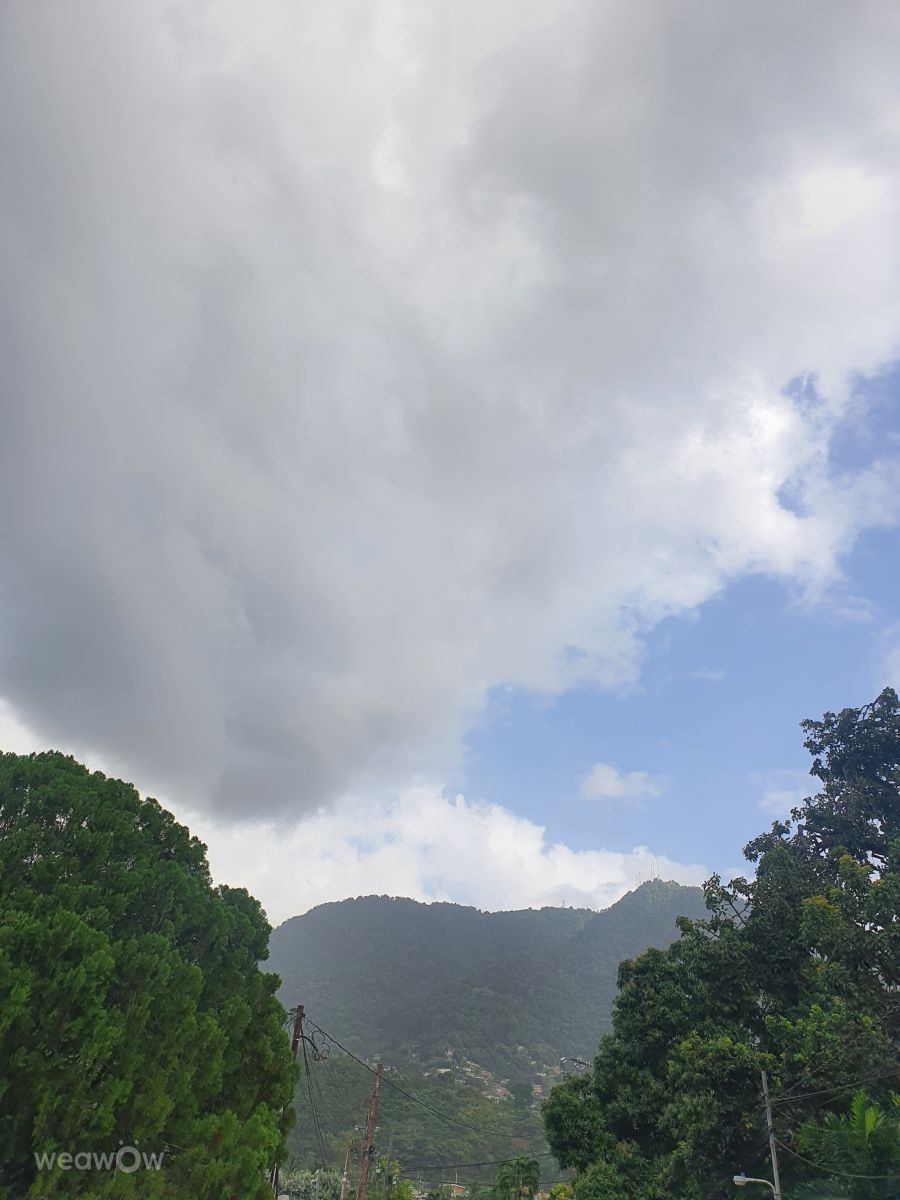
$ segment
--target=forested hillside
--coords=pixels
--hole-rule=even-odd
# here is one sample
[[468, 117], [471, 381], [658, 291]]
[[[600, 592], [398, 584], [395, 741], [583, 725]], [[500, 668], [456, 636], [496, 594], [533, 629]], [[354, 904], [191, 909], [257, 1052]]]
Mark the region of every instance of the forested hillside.
[[[527, 1085], [503, 1103], [484, 1098], [480, 1086], [456, 1073], [428, 1076], [403, 1075], [387, 1068], [380, 1089], [375, 1151], [376, 1160], [389, 1152], [404, 1177], [421, 1182], [429, 1188], [453, 1180], [456, 1171], [468, 1182], [492, 1180], [499, 1161], [520, 1152], [539, 1156], [548, 1180], [559, 1175], [559, 1169], [546, 1144], [539, 1106], [533, 1104]], [[287, 1142], [293, 1161], [308, 1167], [342, 1169], [349, 1137], [355, 1139], [349, 1173], [355, 1181], [365, 1129], [366, 1111], [374, 1079], [369, 1069], [334, 1050], [327, 1060], [318, 1060], [309, 1053], [303, 1062], [296, 1103], [297, 1120]]]
[[281, 999], [288, 1007], [302, 1001], [311, 1017], [363, 1058], [381, 1057], [386, 1063], [420, 1071], [443, 1068], [447, 1049], [505, 1079], [531, 1081], [542, 1064], [556, 1065], [561, 1057], [590, 1057], [609, 1021], [618, 964], [652, 946], [663, 947], [677, 935], [675, 920], [678, 915], [699, 916], [705, 912], [701, 890], [657, 880], [645, 883], [604, 912], [558, 908], [492, 913], [450, 904], [424, 904], [406, 899], [368, 897], [323, 905], [278, 927], [270, 942], [270, 967], [282, 977]]

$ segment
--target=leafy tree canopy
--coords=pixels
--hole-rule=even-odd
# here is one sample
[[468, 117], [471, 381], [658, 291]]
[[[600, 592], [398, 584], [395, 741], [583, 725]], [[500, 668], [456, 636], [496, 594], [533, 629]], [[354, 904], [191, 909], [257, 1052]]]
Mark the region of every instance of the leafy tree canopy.
[[846, 1112], [827, 1111], [816, 1120], [801, 1125], [797, 1131], [796, 1146], [809, 1162], [818, 1164], [824, 1174], [831, 1173], [826, 1179], [818, 1178], [796, 1189], [797, 1196], [828, 1195], [857, 1197], [861, 1200], [889, 1200], [897, 1194], [900, 1183], [900, 1093], [892, 1093], [884, 1106], [870, 1099], [861, 1087], [853, 1096]]
[[[755, 878], [724, 883], [715, 875], [705, 886], [707, 918], [681, 921], [682, 937], [665, 950], [652, 950], [620, 966], [611, 1032], [602, 1039], [590, 1076], [569, 1079], [552, 1092], [543, 1109], [549, 1143], [563, 1165], [577, 1168], [576, 1200], [661, 1200], [674, 1194], [695, 1200], [733, 1195], [732, 1174], [769, 1174], [759, 1072], [768, 1071], [783, 1178], [789, 1187], [824, 1174], [803, 1152], [816, 1122], [845, 1107], [849, 1096], [864, 1084], [875, 1106], [897, 1084], [900, 981], [900, 707], [896, 693], [887, 688], [873, 704], [802, 723], [821, 790], [745, 848], [745, 856], [757, 866]], [[871, 1200], [862, 1181], [847, 1179], [847, 1195]]]
[[[244, 890], [212, 886], [204, 846], [153, 799], [142, 800], [130, 785], [92, 772], [58, 752], [27, 756], [0, 755], [0, 1117], [0, 1196], [23, 1197], [209, 1198], [250, 1200], [271, 1194], [264, 1180], [288, 1127], [294, 1074], [275, 991], [278, 977], [260, 972], [270, 930], [259, 904]], [[58, 1156], [116, 1153], [123, 1144], [164, 1156], [158, 1170], [65, 1169]]]
[[[377, 1197], [381, 1196], [379, 1169], [391, 1144], [391, 1160], [400, 1165], [394, 1177], [411, 1179], [422, 1192], [457, 1177], [466, 1184], [495, 1184], [499, 1162], [512, 1154], [547, 1154], [539, 1110], [486, 1099], [476, 1084], [462, 1084], [445, 1075], [417, 1076], [386, 1067], [384, 1079], [400, 1085], [402, 1092], [384, 1081], [380, 1091], [374, 1161], [368, 1177], [378, 1182]], [[344, 1163], [348, 1137], [354, 1138], [349, 1162], [350, 1192], [355, 1195], [372, 1075], [366, 1066], [336, 1051], [320, 1062], [311, 1056], [302, 1068], [294, 1103], [300, 1117], [288, 1136], [289, 1149], [298, 1167], [314, 1170], [319, 1167], [340, 1171]], [[486, 1166], [442, 1172], [442, 1164], [477, 1164]], [[553, 1170], [549, 1156], [540, 1158], [548, 1172]]]
[[498, 1200], [525, 1200], [533, 1196], [539, 1185], [541, 1176], [541, 1166], [537, 1159], [526, 1155], [519, 1155], [514, 1158], [503, 1162], [499, 1168], [495, 1194]]

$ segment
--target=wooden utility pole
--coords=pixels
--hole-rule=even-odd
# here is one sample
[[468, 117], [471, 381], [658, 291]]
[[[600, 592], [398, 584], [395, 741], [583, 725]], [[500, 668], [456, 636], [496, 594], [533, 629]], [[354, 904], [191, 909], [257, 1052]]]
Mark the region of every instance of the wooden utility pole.
[[[299, 1045], [302, 1034], [302, 1025], [305, 1015], [305, 1006], [301, 1004], [295, 1008], [291, 1039], [291, 1047], [292, 1061], [296, 1063]], [[278, 1197], [280, 1189], [279, 1170], [277, 1163], [271, 1167], [269, 1181], [273, 1190], [273, 1196]]]
[[298, 1049], [302, 1031], [302, 1024], [305, 1017], [305, 1009], [303, 1005], [298, 1005], [295, 1011], [292, 1033], [291, 1047], [292, 1059], [296, 1062]]
[[369, 1104], [366, 1127], [365, 1139], [360, 1166], [360, 1174], [356, 1200], [365, 1200], [366, 1189], [370, 1162], [374, 1151], [374, 1137], [377, 1114], [379, 1088], [383, 1069], [383, 1065], [379, 1062], [376, 1067], [375, 1078]]

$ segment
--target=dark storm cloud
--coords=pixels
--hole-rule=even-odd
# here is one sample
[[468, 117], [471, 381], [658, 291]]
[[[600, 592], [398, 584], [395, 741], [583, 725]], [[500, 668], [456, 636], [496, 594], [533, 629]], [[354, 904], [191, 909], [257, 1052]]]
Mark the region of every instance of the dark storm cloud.
[[[738, 574], [757, 569], [820, 588], [861, 526], [893, 518], [893, 474], [880, 463], [834, 490], [826, 475], [827, 440], [847, 401], [846, 372], [874, 366], [896, 352], [900, 101], [897, 7], [890, 3], [765, 5], [573, 3], [423, 4], [161, 3], [90, 0], [63, 7], [11, 0], [0, 13], [0, 355], [2, 359], [0, 692], [47, 741], [95, 748], [125, 772], [223, 813], [299, 814], [367, 780], [393, 781], [445, 762], [488, 688], [503, 681], [552, 692], [585, 681], [608, 687], [635, 677], [642, 630], [667, 613], [690, 611]], [[826, 404], [800, 411], [781, 388], [805, 369], [818, 370]], [[779, 505], [778, 492], [789, 479], [804, 497], [803, 518]]]

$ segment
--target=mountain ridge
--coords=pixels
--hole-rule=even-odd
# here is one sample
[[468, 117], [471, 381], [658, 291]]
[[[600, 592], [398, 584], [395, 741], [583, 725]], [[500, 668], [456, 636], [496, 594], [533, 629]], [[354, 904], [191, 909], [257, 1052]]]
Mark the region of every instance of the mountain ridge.
[[287, 1007], [303, 1002], [310, 1017], [362, 1058], [382, 1057], [386, 1062], [421, 1072], [438, 1066], [448, 1051], [510, 1079], [533, 1079], [536, 1064], [556, 1064], [561, 1057], [590, 1057], [609, 1022], [619, 962], [653, 946], [664, 946], [677, 936], [676, 916], [704, 916], [702, 889], [652, 879], [603, 910], [547, 907], [493, 912], [443, 901], [428, 903], [401, 897], [369, 896], [326, 903], [282, 923], [271, 935], [269, 967], [282, 977], [280, 996]]

